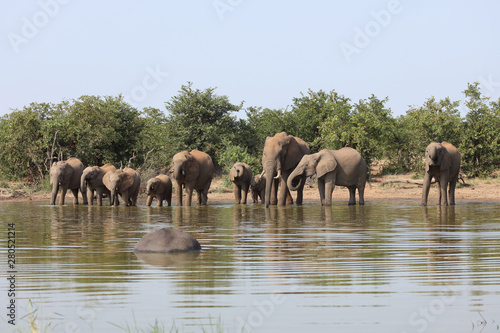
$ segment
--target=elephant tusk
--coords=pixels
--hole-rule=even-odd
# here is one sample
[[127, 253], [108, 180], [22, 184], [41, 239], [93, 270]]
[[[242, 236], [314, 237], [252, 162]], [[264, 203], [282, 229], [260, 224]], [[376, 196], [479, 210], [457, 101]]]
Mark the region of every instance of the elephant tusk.
[[275, 179], [279, 179], [281, 176], [281, 170], [278, 170], [277, 174], [278, 175], [273, 178]]

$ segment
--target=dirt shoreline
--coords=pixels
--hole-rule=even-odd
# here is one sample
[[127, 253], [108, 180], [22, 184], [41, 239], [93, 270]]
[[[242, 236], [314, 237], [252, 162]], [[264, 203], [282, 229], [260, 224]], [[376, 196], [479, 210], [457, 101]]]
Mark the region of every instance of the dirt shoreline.
[[[403, 183], [395, 183], [383, 184], [384, 181], [399, 179], [411, 179], [410, 175], [400, 176], [394, 176], [374, 177], [370, 184], [366, 186], [365, 193], [365, 202], [376, 201], [411, 201], [420, 202], [422, 193], [422, 185]], [[456, 189], [456, 199], [457, 203], [464, 202], [500, 202], [500, 180], [493, 178], [484, 180], [477, 179], [467, 182], [465, 186], [462, 185]], [[231, 202], [234, 200], [232, 190], [222, 187], [223, 179], [217, 179], [213, 181], [208, 197], [209, 202]], [[14, 195], [6, 195], [4, 192], [0, 197], [0, 202], [46, 201], [50, 201], [50, 193], [36, 193], [18, 196]], [[319, 202], [319, 195], [317, 187], [314, 183], [313, 185], [306, 185], [304, 192], [304, 202]], [[333, 197], [333, 201], [347, 201], [349, 196], [348, 190], [342, 187], [338, 187], [334, 190]], [[437, 199], [438, 189], [436, 184], [432, 184], [429, 196], [429, 205], [434, 205]], [[137, 201], [141, 205], [145, 204], [146, 196], [142, 194]], [[68, 194], [66, 200], [67, 205], [72, 203], [72, 195]], [[248, 201], [251, 203], [252, 199], [249, 193]], [[295, 199], [295, 193], [292, 194]]]

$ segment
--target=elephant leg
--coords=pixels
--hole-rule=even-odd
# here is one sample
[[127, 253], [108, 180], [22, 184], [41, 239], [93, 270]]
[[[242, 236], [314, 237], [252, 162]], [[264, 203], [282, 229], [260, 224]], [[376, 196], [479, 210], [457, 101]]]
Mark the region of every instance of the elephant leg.
[[364, 205], [364, 192], [365, 188], [364, 184], [358, 187], [359, 204], [360, 205]]
[[83, 187], [79, 187], [77, 191], [77, 193], [80, 192], [82, 196], [82, 201], [84, 205], [88, 205], [88, 199], [86, 195], [86, 191]]
[[270, 200], [270, 204], [273, 205], [277, 205], [278, 203], [278, 195], [277, 197], [278, 192], [278, 188], [279, 180], [273, 179], [272, 180], [271, 187]]
[[147, 198], [146, 205], [146, 206], [150, 207], [148, 206], [151, 206], [153, 198], [152, 194], [151, 196], [150, 194]]
[[331, 206], [332, 202], [332, 194], [335, 187], [335, 181], [330, 181], [326, 180], [324, 184], [324, 188], [325, 196], [324, 201], [325, 199], [324, 205], [327, 206]]
[[234, 183], [233, 184], [233, 189], [234, 199], [236, 204], [240, 204], [241, 200], [241, 194], [239, 186]]
[[182, 186], [181, 184], [177, 184], [176, 189], [176, 196], [177, 206], [181, 206], [183, 205], [182, 200]]
[[325, 203], [325, 183], [324, 179], [318, 179], [318, 189], [320, 196], [320, 201], [321, 205], [324, 205]]
[[191, 206], [192, 196], [193, 189], [187, 188], [186, 186], [186, 206]]
[[247, 198], [249, 190], [249, 186], [247, 185], [243, 185], [242, 187], [241, 196], [242, 194], [242, 199], [241, 203], [244, 204], [246, 204], [247, 200]]
[[[298, 205], [302, 205], [303, 201], [303, 191], [305, 184], [305, 178], [304, 178], [300, 187], [297, 191], [296, 204]], [[288, 192], [290, 193], [289, 189]], [[290, 195], [291, 197], [291, 194]]]
[[61, 187], [61, 194], [60, 201], [60, 205], [64, 205], [65, 201], [66, 191], [67, 193], [67, 188], [63, 187]]
[[130, 199], [128, 191], [123, 191], [125, 192], [121, 193], [122, 198], [124, 202], [124, 206], [130, 206]]
[[426, 206], [427, 204], [429, 191], [430, 189], [431, 176], [426, 171], [424, 178], [423, 184], [422, 197], [421, 204], [422, 206]]
[[448, 177], [442, 176], [441, 175], [439, 183], [440, 189], [438, 204], [442, 205], [443, 206], [448, 206], [447, 188], [448, 186]]
[[87, 201], [89, 205], [93, 205], [93, 193], [94, 191], [89, 187], [91, 186], [87, 186], [86, 194], [85, 194], [87, 198]]
[[455, 192], [456, 186], [458, 179], [458, 177], [454, 177], [450, 182], [449, 187], [449, 204], [451, 205], [455, 205]]
[[[99, 188], [96, 190], [97, 198], [97, 204], [98, 206], [102, 206], [103, 192], [103, 190]], [[92, 198], [92, 203], [90, 204], [93, 204], [93, 195]]]
[[172, 194], [170, 190], [167, 194], [166, 198], [167, 204], [170, 208], [171, 204]]
[[356, 203], [355, 195], [356, 189], [356, 187], [354, 186], [350, 186], [349, 188], [348, 186], [349, 194], [349, 201], [348, 205], [355, 205]]
[[74, 205], [78, 205], [79, 204], [78, 199], [78, 197], [79, 189], [71, 189], [71, 191], [74, 197], [73, 199], [73, 203]]

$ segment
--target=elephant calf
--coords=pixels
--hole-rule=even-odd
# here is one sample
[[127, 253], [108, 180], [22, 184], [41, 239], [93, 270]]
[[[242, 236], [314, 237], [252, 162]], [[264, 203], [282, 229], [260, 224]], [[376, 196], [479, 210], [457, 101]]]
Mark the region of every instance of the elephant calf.
[[318, 188], [322, 205], [331, 206], [332, 195], [335, 185], [346, 186], [349, 190], [350, 194], [349, 205], [356, 205], [355, 194], [356, 188], [358, 189], [359, 201], [360, 206], [364, 204], [364, 191], [366, 183], [366, 177], [368, 169], [366, 162], [359, 153], [353, 148], [346, 147], [339, 150], [330, 150], [324, 149], [317, 153], [303, 156], [301, 160], [295, 169], [290, 175], [288, 179], [288, 186], [292, 191], [299, 187], [304, 178], [316, 174], [318, 181]]
[[146, 206], [151, 206], [153, 200], [155, 197], [158, 201], [158, 206], [163, 206], [163, 201], [166, 200], [169, 207], [171, 206], [172, 192], [172, 180], [166, 175], [162, 174], [148, 180], [146, 188], [146, 193], [148, 196], [146, 203]]
[[233, 184], [233, 191], [236, 204], [246, 204], [247, 198], [248, 193], [252, 179], [252, 172], [251, 168], [248, 164], [240, 162], [236, 162], [233, 166], [230, 171], [230, 179]]
[[261, 203], [264, 204], [265, 202], [265, 186], [266, 182], [265, 177], [261, 176], [263, 175], [261, 174], [254, 176], [250, 185], [250, 188], [252, 192], [253, 203], [257, 203], [259, 202], [259, 198], [260, 196]]

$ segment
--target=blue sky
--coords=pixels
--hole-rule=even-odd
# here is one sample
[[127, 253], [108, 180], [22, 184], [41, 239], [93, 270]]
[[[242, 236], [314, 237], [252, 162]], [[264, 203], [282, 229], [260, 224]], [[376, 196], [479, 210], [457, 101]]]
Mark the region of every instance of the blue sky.
[[308, 90], [335, 90], [356, 102], [373, 94], [380, 98], [389, 97], [388, 105], [395, 116], [406, 113], [409, 105], [421, 105], [431, 96], [463, 100], [462, 92], [469, 82], [480, 81], [483, 94], [496, 99], [500, 98], [500, 2], [495, 0], [473, 1], [448, 0], [332, 1], [195, 0], [189, 1], [115, 1], [40, 0], [13, 2], [0, 15], [1, 83], [0, 116], [32, 102], [58, 102], [77, 98], [82, 95], [125, 95], [130, 103], [139, 108], [151, 106], [165, 111], [164, 103], [177, 94], [182, 84], [192, 81], [195, 88], [217, 87], [216, 94], [227, 95], [235, 105], [244, 100], [244, 107], [255, 106], [285, 108], [292, 104], [293, 98]]

